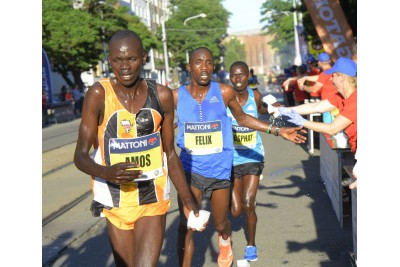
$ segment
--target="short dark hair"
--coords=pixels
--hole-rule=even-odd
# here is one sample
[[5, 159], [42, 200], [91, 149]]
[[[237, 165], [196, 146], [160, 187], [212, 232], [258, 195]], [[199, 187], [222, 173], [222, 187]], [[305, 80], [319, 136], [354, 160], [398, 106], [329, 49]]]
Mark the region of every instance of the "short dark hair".
[[115, 33], [111, 38], [109, 41], [108, 46], [110, 47], [113, 42], [116, 41], [124, 39], [133, 39], [137, 40], [139, 44], [142, 51], [144, 51], [144, 50], [141, 38], [140, 37], [136, 32], [130, 30], [124, 29], [126, 30], [120, 30]]
[[240, 66], [238, 67], [242, 66], [245, 67], [246, 70], [249, 71], [248, 65], [244, 62], [242, 61], [238, 61], [234, 62], [230, 67], [230, 70], [235, 67]]
[[190, 52], [189, 59], [189, 63], [190, 63], [192, 58], [194, 54], [195, 53], [199, 51], [204, 50], [208, 52], [212, 57], [214, 61], [214, 59], [213, 54], [210, 49], [209, 49], [206, 47], [199, 47], [195, 49]]

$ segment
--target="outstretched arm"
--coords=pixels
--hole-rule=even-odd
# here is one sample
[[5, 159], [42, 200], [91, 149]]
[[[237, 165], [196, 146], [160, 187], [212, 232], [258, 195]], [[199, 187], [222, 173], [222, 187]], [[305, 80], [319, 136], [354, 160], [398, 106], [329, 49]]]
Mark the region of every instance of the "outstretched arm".
[[307, 138], [300, 133], [306, 133], [306, 131], [301, 129], [303, 127], [285, 127], [279, 128], [268, 123], [258, 119], [243, 112], [242, 108], [236, 99], [235, 94], [233, 87], [226, 85], [221, 85], [221, 90], [226, 106], [228, 106], [240, 126], [244, 126], [258, 131], [271, 133], [282, 137], [295, 143], [304, 143]]
[[308, 103], [288, 108], [290, 112], [290, 110], [294, 110], [300, 114], [302, 115], [306, 115], [316, 113], [321, 113], [325, 112], [330, 111], [336, 108], [337, 107], [332, 104], [326, 99], [325, 99], [318, 102]]
[[279, 112], [283, 115], [289, 117], [288, 121], [299, 126], [303, 126], [314, 131], [331, 135], [335, 134], [343, 130], [349, 126], [353, 122], [345, 117], [341, 115], [335, 118], [335, 120], [331, 123], [316, 122], [307, 120], [298, 113], [293, 109], [283, 108], [279, 108]]

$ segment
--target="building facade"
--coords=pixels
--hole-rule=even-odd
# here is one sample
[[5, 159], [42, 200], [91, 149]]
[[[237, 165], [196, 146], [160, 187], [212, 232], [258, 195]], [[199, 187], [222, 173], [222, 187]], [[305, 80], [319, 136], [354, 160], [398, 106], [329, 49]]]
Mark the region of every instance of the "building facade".
[[279, 56], [275, 50], [268, 44], [272, 39], [273, 37], [269, 35], [263, 35], [260, 29], [255, 29], [253, 30], [248, 30], [241, 32], [231, 33], [226, 39], [227, 42], [234, 36], [245, 46], [246, 54], [246, 62], [249, 67], [253, 69], [255, 74], [267, 76], [272, 72], [276, 72], [277, 67], [279, 70], [281, 64]]

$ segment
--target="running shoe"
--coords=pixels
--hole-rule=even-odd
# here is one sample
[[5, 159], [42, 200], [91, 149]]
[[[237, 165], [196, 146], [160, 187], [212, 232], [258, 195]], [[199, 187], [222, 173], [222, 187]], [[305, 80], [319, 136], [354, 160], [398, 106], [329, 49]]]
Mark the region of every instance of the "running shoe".
[[256, 261], [258, 259], [258, 255], [257, 248], [256, 246], [247, 246], [245, 249], [244, 259], [250, 261]]
[[219, 240], [220, 255], [219, 253], [218, 260], [218, 266], [221, 267], [229, 267], [232, 265], [233, 259], [233, 254], [231, 246], [231, 241], [229, 237], [228, 240], [229, 241], [227, 245], [222, 244], [222, 235], [219, 235], [218, 242]]

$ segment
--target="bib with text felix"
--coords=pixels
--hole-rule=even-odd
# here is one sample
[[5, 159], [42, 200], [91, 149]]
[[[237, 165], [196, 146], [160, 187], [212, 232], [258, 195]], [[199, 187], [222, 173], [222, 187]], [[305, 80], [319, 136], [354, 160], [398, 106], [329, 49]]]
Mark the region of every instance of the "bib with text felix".
[[221, 153], [223, 148], [222, 127], [221, 129], [222, 124], [220, 120], [215, 121], [203, 122], [185, 122], [184, 127], [184, 141], [186, 150], [189, 154], [196, 155], [205, 155], [210, 154]]

